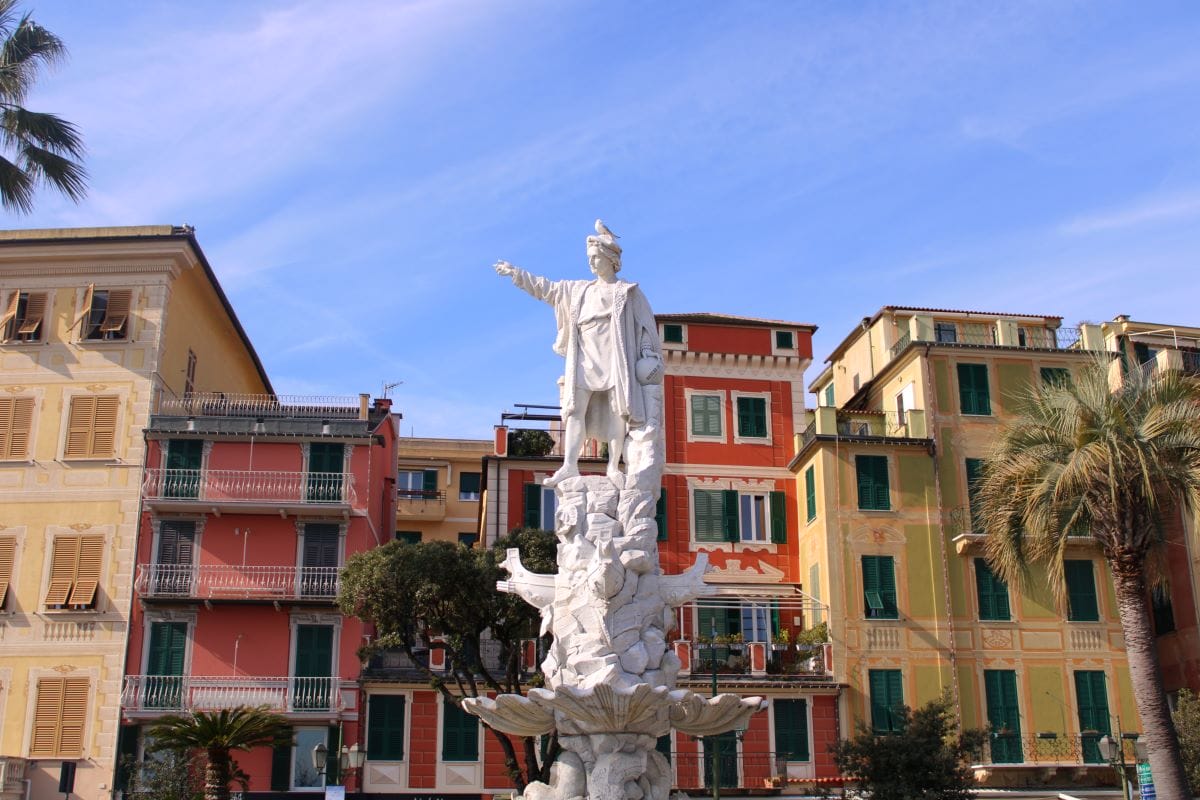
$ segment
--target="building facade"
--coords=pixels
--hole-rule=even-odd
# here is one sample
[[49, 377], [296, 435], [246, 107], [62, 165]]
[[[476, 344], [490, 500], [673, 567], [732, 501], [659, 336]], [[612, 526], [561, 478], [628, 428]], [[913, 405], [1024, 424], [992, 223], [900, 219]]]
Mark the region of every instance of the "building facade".
[[407, 437], [399, 439], [395, 537], [409, 542], [430, 541], [451, 541], [474, 547], [479, 541], [479, 504], [482, 493], [481, 478], [482, 458], [492, 452], [492, 442], [488, 440], [419, 438]]
[[117, 741], [122, 677], [131, 600], [146, 422], [157, 401], [199, 391], [270, 392], [269, 381], [190, 228], [154, 227], [0, 232], [0, 492], [5, 496], [0, 523], [0, 755], [3, 797], [29, 796], [36, 799], [57, 796], [60, 774], [74, 770], [74, 795], [95, 800], [111, 794]]

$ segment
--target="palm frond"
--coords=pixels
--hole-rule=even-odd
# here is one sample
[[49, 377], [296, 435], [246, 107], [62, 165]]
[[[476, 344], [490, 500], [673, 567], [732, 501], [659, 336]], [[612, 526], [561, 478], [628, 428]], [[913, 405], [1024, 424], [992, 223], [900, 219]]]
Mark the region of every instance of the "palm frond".
[[0, 98], [9, 102], [22, 103], [42, 67], [54, 65], [66, 57], [65, 44], [55, 35], [34, 21], [26, 14], [0, 45]]
[[58, 154], [78, 158], [84, 154], [85, 148], [81, 134], [75, 125], [57, 115], [46, 113], [32, 112], [20, 106], [6, 105], [0, 113], [0, 134], [10, 146], [20, 146], [26, 143], [33, 143]]
[[34, 202], [35, 179], [18, 166], [0, 155], [0, 205], [7, 209], [25, 213], [33, 212]]
[[53, 186], [69, 198], [77, 202], [85, 196], [87, 185], [86, 181], [87, 175], [82, 165], [48, 150], [30, 144], [25, 146], [21, 152], [22, 163], [26, 173]]

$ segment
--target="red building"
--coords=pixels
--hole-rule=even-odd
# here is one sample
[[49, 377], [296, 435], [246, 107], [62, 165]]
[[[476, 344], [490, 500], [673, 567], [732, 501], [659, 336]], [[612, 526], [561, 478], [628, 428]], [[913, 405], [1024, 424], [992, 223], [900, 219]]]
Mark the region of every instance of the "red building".
[[132, 615], [122, 698], [121, 752], [135, 756], [144, 745], [141, 728], [163, 714], [261, 704], [285, 714], [294, 726], [295, 746], [285, 750], [261, 749], [239, 757], [240, 766], [251, 776], [250, 792], [319, 791], [327, 778], [313, 768], [312, 749], [322, 742], [333, 752], [362, 740], [363, 708], [356, 651], [363, 642], [363, 625], [335, 608], [339, 569], [349, 556], [390, 540], [395, 515], [396, 425], [388, 400], [308, 398], [260, 396], [190, 395], [183, 399], [162, 398], [146, 429], [147, 447]]
[[[714, 594], [681, 609], [674, 647], [684, 667], [677, 684], [701, 692], [711, 689], [714, 673], [720, 690], [771, 698], [770, 709], [753, 717], [748, 730], [703, 743], [677, 733], [659, 747], [671, 753], [677, 787], [686, 791], [710, 785], [714, 753], [721, 753], [720, 781], [727, 786], [760, 789], [786, 774], [795, 781], [837, 776], [827, 749], [837, 736], [837, 685], [831, 680], [826, 646], [797, 644], [798, 634], [823, 620], [822, 607], [802, 591], [797, 548], [798, 502], [794, 475], [786, 468], [795, 451], [795, 436], [805, 428], [804, 372], [811, 360], [812, 325], [712, 314], [657, 315], [667, 369], [664, 390], [667, 462], [658, 513], [660, 564], [667, 575], [684, 571], [704, 552], [713, 568], [706, 577]], [[536, 411], [509, 416], [497, 430], [496, 455], [484, 459], [483, 531], [489, 543], [515, 527], [552, 527], [554, 492], [540, 485], [559, 465], [562, 455], [520, 456], [508, 452], [509, 424], [557, 417]], [[604, 462], [596, 457], [581, 464], [583, 470], [603, 473]]]

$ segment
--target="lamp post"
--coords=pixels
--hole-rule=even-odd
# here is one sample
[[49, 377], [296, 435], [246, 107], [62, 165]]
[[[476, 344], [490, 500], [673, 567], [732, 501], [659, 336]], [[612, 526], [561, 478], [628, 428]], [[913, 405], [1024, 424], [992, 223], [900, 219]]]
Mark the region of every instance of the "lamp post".
[[[338, 776], [342, 778], [343, 782], [339, 784], [335, 782], [330, 785], [345, 785], [344, 776], [351, 772], [356, 772], [363, 767], [366, 757], [366, 751], [361, 749], [358, 743], [348, 747], [342, 746], [337, 763], [339, 767]], [[321, 774], [325, 774], [328, 763], [329, 750], [324, 743], [319, 743], [312, 749], [312, 762], [315, 769]]]
[[[720, 788], [721, 782], [721, 758], [722, 742], [719, 734], [713, 735], [712, 776], [713, 783], [712, 794], [713, 800], [720, 800], [721, 796]], [[718, 682], [716, 641], [718, 635], [714, 617], [711, 627], [710, 648], [710, 658], [712, 669], [712, 682], [711, 693], [714, 698], [718, 696]]]
[[1098, 739], [1097, 746], [1101, 754], [1118, 773], [1122, 788], [1124, 800], [1131, 800], [1130, 786], [1127, 778], [1123, 744], [1122, 740], [1114, 739], [1111, 735], [1107, 734]]

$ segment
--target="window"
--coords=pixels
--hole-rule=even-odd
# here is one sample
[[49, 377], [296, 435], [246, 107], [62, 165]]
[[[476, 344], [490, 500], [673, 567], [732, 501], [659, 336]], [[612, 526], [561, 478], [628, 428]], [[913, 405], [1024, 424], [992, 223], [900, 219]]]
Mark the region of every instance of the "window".
[[468, 548], [473, 548], [478, 543], [479, 537], [477, 533], [473, 532], [460, 532], [458, 535], [458, 543]]
[[[329, 732], [327, 728], [310, 728], [302, 727], [294, 730], [294, 745], [291, 749], [292, 764], [290, 789], [310, 789], [319, 788], [325, 785], [325, 775], [317, 771], [313, 763], [312, 756], [313, 749], [319, 744], [328, 744]], [[331, 752], [330, 764], [337, 762], [337, 756]]]
[[291, 681], [292, 685], [291, 711], [328, 711], [334, 698], [332, 688], [334, 627], [330, 625], [302, 625], [295, 626], [295, 648]]
[[64, 455], [66, 459], [111, 458], [115, 456], [117, 412], [119, 400], [118, 396], [100, 395], [79, 395], [71, 398], [68, 419], [68, 427]]
[[858, 508], [864, 510], [890, 510], [890, 497], [887, 456], [859, 455], [855, 457], [858, 498]]
[[768, 438], [768, 429], [766, 403], [766, 397], [736, 397], [737, 421], [737, 435], [742, 438]]
[[1098, 746], [1100, 739], [1111, 732], [1105, 675], [1103, 671], [1078, 670], [1074, 674], [1079, 722], [1082, 739], [1083, 759], [1085, 763], [1104, 763]]
[[197, 363], [197, 355], [189, 348], [187, 355], [187, 363], [185, 375], [184, 392], [185, 397], [189, 397], [194, 393]]
[[191, 596], [194, 589], [195, 576], [193, 566], [196, 541], [196, 523], [191, 520], [162, 520], [159, 525], [157, 557], [152, 569], [152, 591], [159, 595], [172, 595]]
[[965, 415], [991, 415], [987, 368], [986, 364], [967, 364], [959, 363], [957, 367], [961, 413]]
[[398, 761], [404, 759], [406, 697], [402, 695], [387, 695], [373, 694], [368, 697], [367, 708], [367, 759], [373, 761]]
[[868, 670], [872, 730], [876, 733], [898, 733], [900, 720], [898, 712], [903, 705], [902, 676], [900, 670]]
[[459, 500], [470, 501], [476, 501], [480, 499], [481, 483], [481, 473], [477, 472], [460, 472], [459, 477]]
[[1041, 367], [1040, 372], [1041, 380], [1043, 385], [1050, 386], [1054, 385], [1067, 386], [1071, 384], [1071, 379], [1070, 372], [1067, 368], [1057, 367]]
[[[809, 566], [809, 583], [807, 589], [807, 593], [820, 604], [821, 597], [820, 576], [820, 565], [815, 563]], [[823, 618], [823, 610], [820, 605], [817, 605], [812, 612], [812, 621], [814, 625], [822, 623]]]
[[951, 322], [935, 322], [935, 341], [942, 343], [953, 343], [957, 342], [957, 329], [955, 323]]
[[165, 444], [166, 454], [162, 490], [164, 496], [172, 498], [198, 498], [202, 476], [204, 442], [199, 439], [168, 440]]
[[1015, 670], [984, 670], [984, 681], [988, 721], [992, 730], [989, 740], [993, 763], [1022, 763], [1022, 755], [1020, 717]]
[[693, 493], [694, 527], [697, 542], [758, 542], [787, 543], [787, 503], [785, 492], [751, 493], [741, 494], [735, 490], [716, 490], [696, 489]]
[[691, 414], [691, 432], [694, 437], [723, 437], [722, 403], [720, 395], [695, 394], [690, 396]]
[[905, 402], [905, 396], [903, 391], [895, 396], [897, 425], [903, 426], [905, 423], [905, 413], [906, 409]]
[[96, 290], [93, 283], [87, 287], [82, 305], [73, 323], [73, 327], [82, 324], [80, 335], [81, 340], [118, 340], [127, 338], [128, 319], [130, 311], [132, 293], [129, 289], [115, 290]]
[[660, 490], [660, 496], [656, 503], [656, 510], [655, 517], [657, 532], [657, 541], [668, 541], [668, 512], [667, 489], [663, 486]]
[[47, 303], [47, 293], [34, 293], [13, 291], [10, 296], [9, 303], [0, 319], [0, 330], [5, 341], [18, 341], [33, 342], [41, 339], [41, 331]]
[[338, 503], [344, 501], [345, 444], [341, 443], [314, 442], [309, 444], [309, 453], [306, 498], [307, 503]]
[[395, 539], [408, 544], [419, 544], [422, 540], [422, 533], [415, 531], [395, 531]]
[[979, 619], [990, 621], [1007, 621], [1011, 619], [1011, 615], [1008, 591], [1006, 583], [995, 574], [984, 558], [976, 558], [974, 561], [978, 602], [979, 606]]
[[[696, 633], [698, 637], [711, 637], [714, 631], [718, 637], [741, 635], [746, 642], [766, 642], [770, 640], [773, 631], [778, 629], [778, 610], [766, 602], [739, 601], [734, 599], [722, 600], [698, 600], [696, 623]], [[718, 658], [728, 658], [726, 654], [718, 654]]]
[[0, 537], [0, 612], [6, 608], [7, 593], [11, 583], [15, 560], [16, 539], [12, 537]]
[[663, 342], [667, 343], [682, 344], [684, 341], [683, 326], [679, 324], [663, 324]]
[[824, 405], [827, 407], [835, 407], [835, 394], [834, 385], [831, 381], [824, 389]]
[[185, 675], [185, 665], [188, 636], [188, 624], [184, 622], [159, 622], [150, 622], [145, 674], [156, 678], [147, 681], [143, 702], [148, 708], [179, 709], [183, 701], [181, 676]]
[[442, 761], [450, 762], [479, 761], [478, 727], [478, 718], [465, 712], [452, 702], [444, 699], [443, 704], [442, 733]]
[[890, 556], [875, 556], [863, 555], [862, 564], [865, 616], [869, 619], [898, 619], [898, 611], [894, 564], [894, 559]]
[[82, 757], [84, 730], [87, 713], [89, 682], [87, 678], [43, 678], [37, 682], [37, 694], [29, 753], [30, 757], [54, 757], [76, 759]]
[[59, 609], [66, 607], [73, 609], [87, 609], [93, 607], [99, 583], [104, 547], [104, 537], [97, 535], [82, 536], [59, 536], [54, 539], [50, 578], [45, 599], [46, 608]]
[[305, 523], [303, 530], [303, 540], [301, 557], [300, 594], [307, 597], [334, 597], [337, 593], [337, 577], [341, 546], [340, 526], [336, 524], [320, 523]]
[[774, 699], [772, 703], [775, 728], [774, 749], [778, 755], [785, 756], [790, 761], [810, 761], [807, 703], [807, 699]]
[[400, 470], [397, 476], [397, 489], [400, 497], [421, 498], [436, 498], [438, 494], [438, 470]]
[[[1151, 603], [1155, 634], [1159, 636], [1175, 631], [1176, 629], [1169, 586], [1165, 585], [1159, 585], [1152, 588], [1151, 593]], [[4, 599], [0, 594], [0, 603]]]
[[18, 461], [27, 460], [29, 456], [29, 443], [32, 424], [33, 397], [8, 397], [0, 399], [0, 461]]
[[556, 498], [553, 488], [543, 486], [537, 482], [524, 484], [524, 527], [538, 529], [553, 530], [555, 526]]
[[1099, 621], [1099, 613], [1092, 561], [1088, 560], [1064, 560], [1064, 572], [1067, 585], [1068, 603], [1068, 621]]
[[789, 331], [775, 331], [775, 348], [781, 350], [788, 350], [795, 349], [795, 341], [793, 332]]
[[806, 519], [809, 523], [815, 520], [817, 513], [815, 479], [815, 466], [810, 466], [805, 472], [805, 489], [806, 511]]

